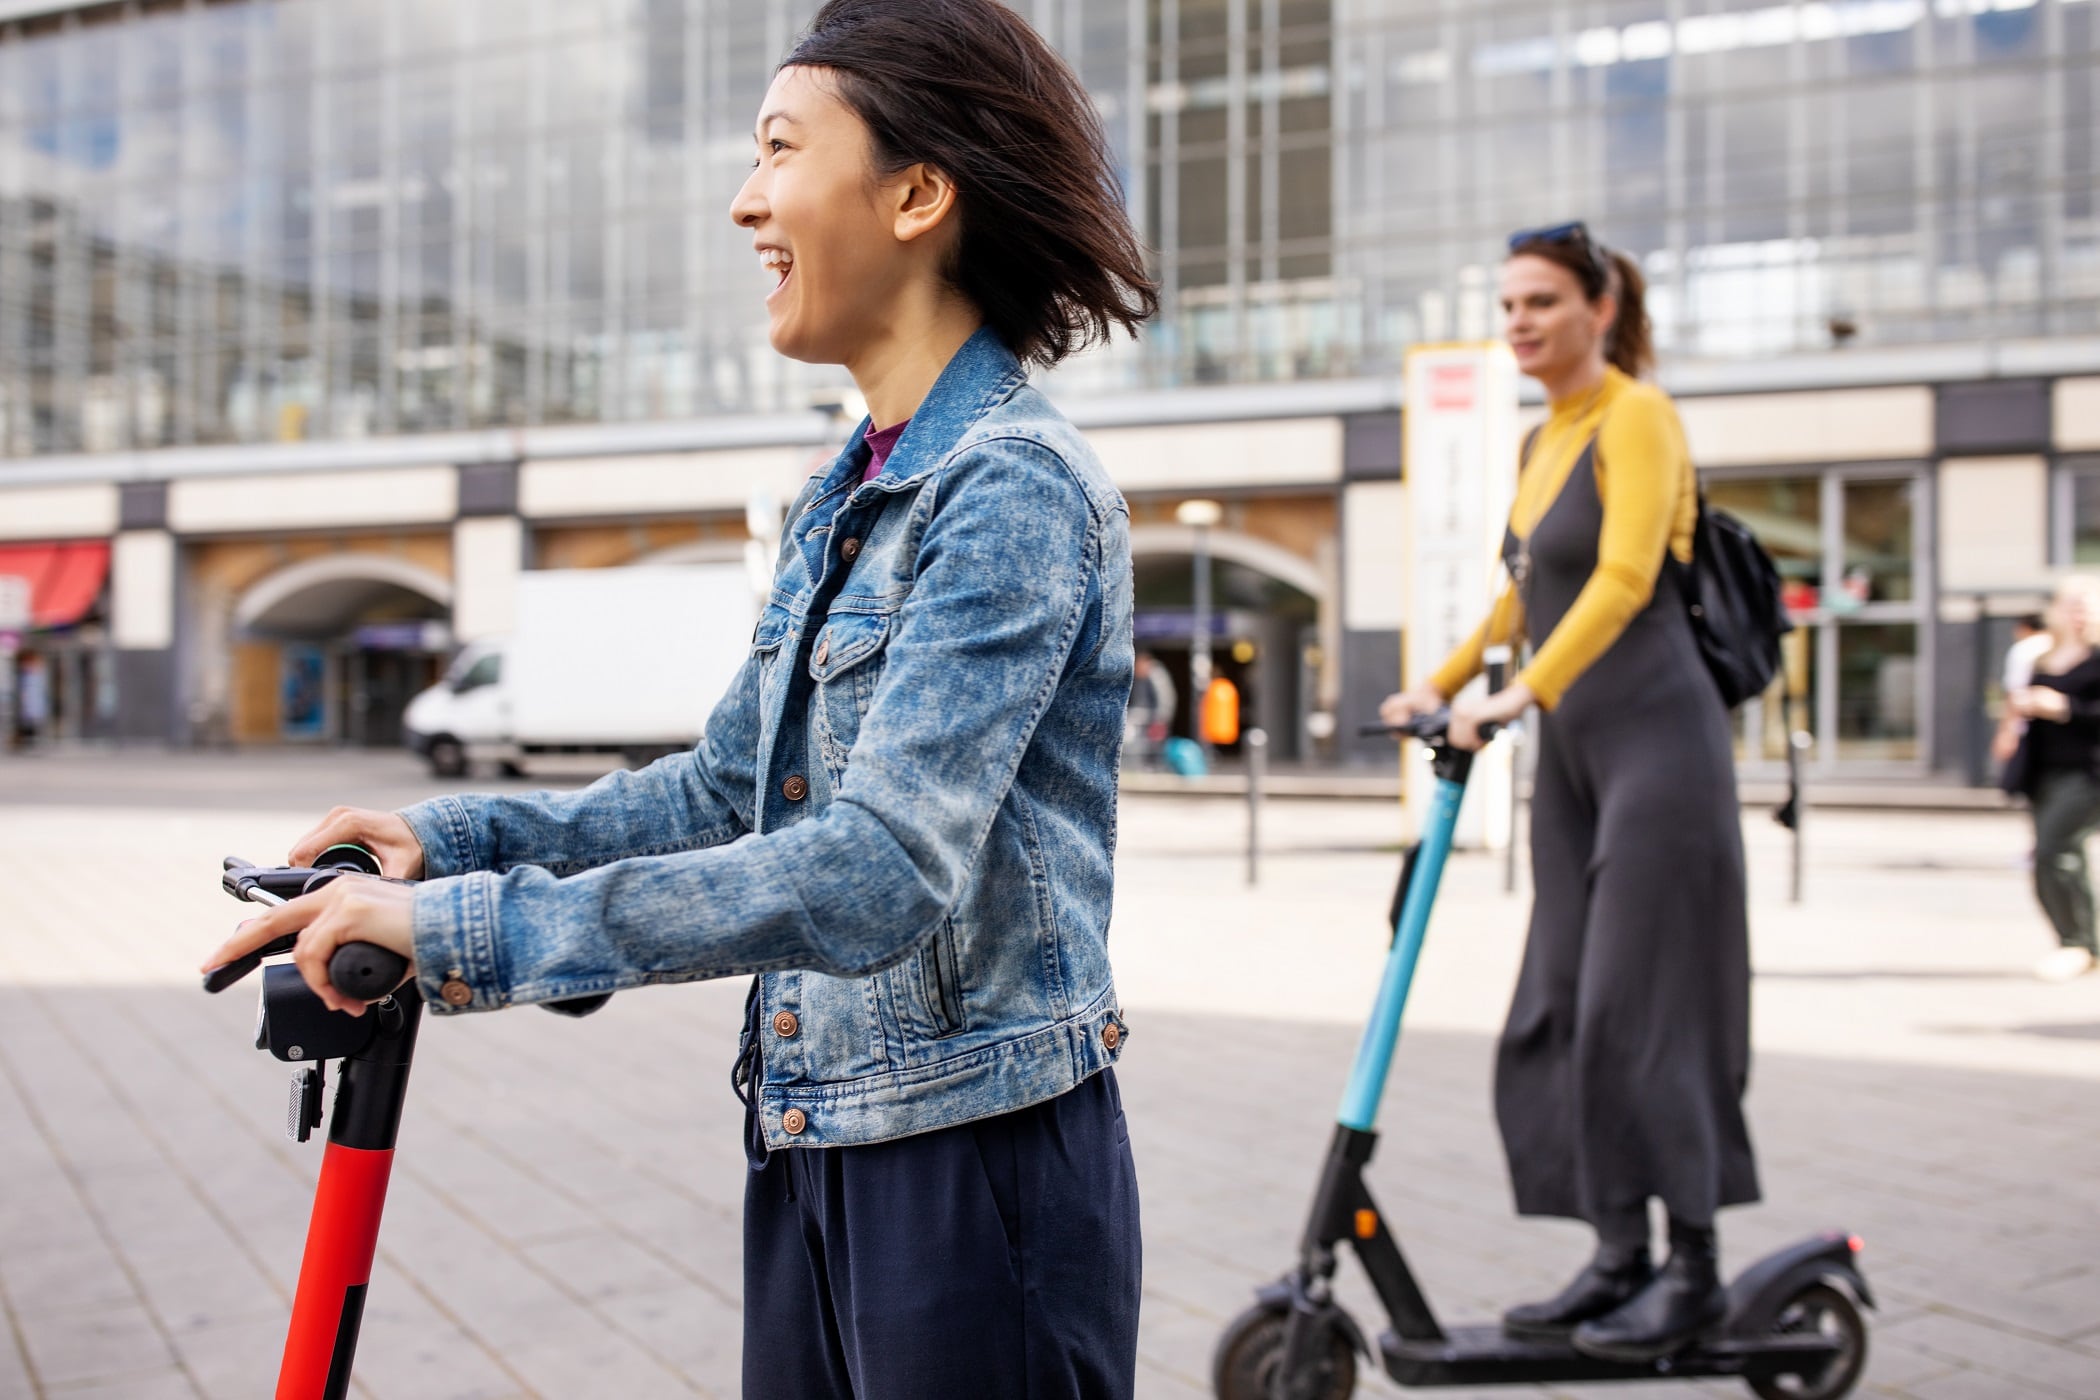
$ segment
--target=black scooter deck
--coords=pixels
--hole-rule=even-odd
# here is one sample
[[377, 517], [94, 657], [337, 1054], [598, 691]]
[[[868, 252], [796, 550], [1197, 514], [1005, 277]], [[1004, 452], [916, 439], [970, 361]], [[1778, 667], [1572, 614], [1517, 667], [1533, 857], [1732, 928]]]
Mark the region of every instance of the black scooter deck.
[[1673, 1356], [1646, 1363], [1617, 1362], [1586, 1356], [1567, 1344], [1512, 1338], [1495, 1325], [1452, 1328], [1440, 1341], [1409, 1341], [1388, 1330], [1378, 1339], [1385, 1370], [1397, 1384], [1413, 1387], [1499, 1385], [1718, 1376], [1757, 1379], [1814, 1372], [1818, 1363], [1837, 1357], [1838, 1342], [1822, 1334], [1768, 1335], [1742, 1339], [1717, 1337]]

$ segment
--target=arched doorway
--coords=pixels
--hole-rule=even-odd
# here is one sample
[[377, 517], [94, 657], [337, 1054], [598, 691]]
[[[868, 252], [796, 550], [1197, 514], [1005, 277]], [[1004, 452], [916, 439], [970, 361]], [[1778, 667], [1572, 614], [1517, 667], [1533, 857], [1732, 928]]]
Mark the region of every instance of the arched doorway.
[[343, 743], [380, 747], [401, 743], [401, 713], [414, 695], [437, 681], [450, 646], [451, 582], [403, 558], [344, 551], [304, 560], [266, 575], [239, 596], [232, 609], [231, 736], [237, 739]]
[[[1261, 726], [1269, 735], [1271, 757], [1284, 762], [1306, 759], [1306, 717], [1317, 707], [1320, 623], [1326, 586], [1315, 565], [1273, 543], [1232, 531], [1211, 529], [1204, 544], [1209, 559], [1214, 674], [1232, 681], [1241, 694], [1243, 728]], [[1134, 630], [1137, 650], [1150, 653], [1174, 683], [1176, 702], [1172, 734], [1192, 735], [1196, 700], [1190, 681], [1193, 630], [1195, 530], [1184, 525], [1135, 525], [1131, 531], [1134, 578]]]

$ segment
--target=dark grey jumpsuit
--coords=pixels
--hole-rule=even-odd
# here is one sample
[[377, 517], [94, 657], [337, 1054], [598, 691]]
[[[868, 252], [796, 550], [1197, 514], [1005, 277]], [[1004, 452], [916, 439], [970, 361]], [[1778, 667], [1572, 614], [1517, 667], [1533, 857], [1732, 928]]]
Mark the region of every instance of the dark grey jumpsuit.
[[[1658, 1196], [1682, 1223], [1708, 1227], [1718, 1207], [1757, 1200], [1756, 1168], [1740, 1104], [1748, 1073], [1749, 976], [1743, 854], [1727, 711], [1698, 651], [1674, 563], [1665, 562], [1650, 602], [1539, 722], [1540, 743], [1531, 830], [1535, 901], [1522, 968], [1497, 1056], [1496, 1106], [1520, 1214], [1582, 1218], [1613, 1244], [1647, 1241], [1647, 1200]], [[1529, 538], [1528, 560], [1514, 534], [1504, 543], [1534, 646], [1550, 635], [1596, 568], [1602, 516], [1593, 438]]]

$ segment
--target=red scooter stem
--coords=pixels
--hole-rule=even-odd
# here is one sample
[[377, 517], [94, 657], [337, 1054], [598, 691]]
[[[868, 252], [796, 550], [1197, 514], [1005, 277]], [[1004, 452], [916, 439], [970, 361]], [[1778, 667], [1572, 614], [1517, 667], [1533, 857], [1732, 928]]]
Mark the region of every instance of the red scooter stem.
[[340, 1400], [348, 1395], [354, 1353], [384, 1205], [404, 1097], [423, 1006], [412, 983], [365, 1012], [379, 1021], [368, 1047], [342, 1061], [334, 1107], [276, 1392], [277, 1400]]
[[348, 1393], [350, 1373], [393, 1157], [392, 1150], [359, 1149], [331, 1141], [326, 1145], [277, 1387], [275, 1400], [336, 1400]]

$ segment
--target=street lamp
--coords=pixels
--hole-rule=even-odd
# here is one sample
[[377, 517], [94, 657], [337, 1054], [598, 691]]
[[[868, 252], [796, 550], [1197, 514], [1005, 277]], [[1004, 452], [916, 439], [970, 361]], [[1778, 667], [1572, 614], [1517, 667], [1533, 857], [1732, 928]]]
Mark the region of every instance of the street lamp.
[[1193, 530], [1194, 600], [1193, 604], [1190, 672], [1191, 678], [1193, 727], [1197, 739], [1207, 754], [1211, 747], [1202, 725], [1203, 703], [1213, 679], [1211, 607], [1208, 531], [1221, 521], [1223, 512], [1219, 502], [1205, 499], [1183, 501], [1176, 509], [1176, 520]]

